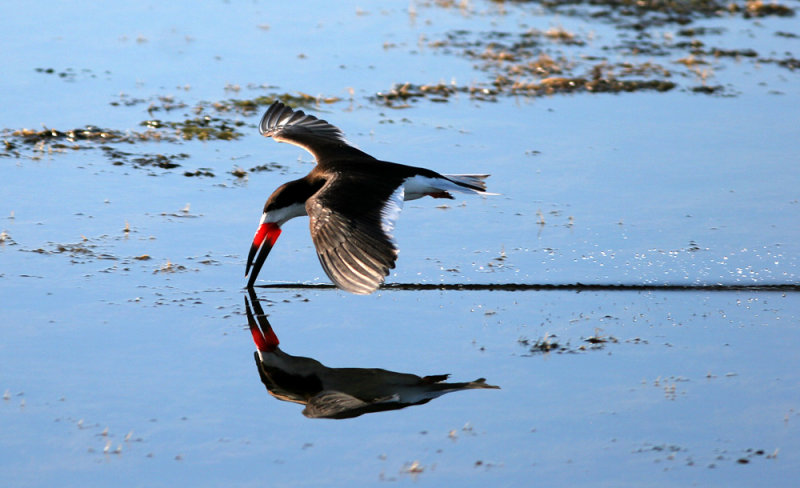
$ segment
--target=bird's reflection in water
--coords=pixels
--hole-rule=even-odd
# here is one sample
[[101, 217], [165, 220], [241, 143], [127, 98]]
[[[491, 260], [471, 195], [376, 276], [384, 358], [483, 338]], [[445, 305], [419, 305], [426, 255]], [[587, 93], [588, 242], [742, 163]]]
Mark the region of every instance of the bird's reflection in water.
[[412, 374], [394, 372], [376, 368], [330, 368], [311, 358], [290, 355], [282, 351], [277, 338], [254, 292], [250, 291], [253, 309], [245, 296], [246, 312], [251, 333], [257, 348], [255, 359], [261, 379], [270, 394], [280, 400], [304, 404], [303, 415], [310, 418], [327, 418], [340, 419], [356, 417], [368, 413], [399, 409], [410, 406], [423, 404], [446, 393], [469, 389], [496, 389], [500, 387], [487, 384], [483, 378], [471, 382], [447, 383], [448, 375], [419, 376]]

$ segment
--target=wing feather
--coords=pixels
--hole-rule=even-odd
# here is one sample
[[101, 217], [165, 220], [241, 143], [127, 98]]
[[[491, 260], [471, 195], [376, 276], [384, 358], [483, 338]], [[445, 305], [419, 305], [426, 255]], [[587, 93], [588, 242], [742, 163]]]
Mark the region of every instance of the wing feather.
[[323, 391], [310, 399], [302, 413], [309, 418], [344, 418], [357, 416], [368, 411], [369, 404], [361, 400], [346, 393], [335, 391]]
[[260, 133], [266, 137], [271, 137], [279, 142], [285, 142], [301, 147], [313, 155], [318, 162], [325, 160], [357, 156], [361, 158], [375, 159], [351, 145], [345, 138], [341, 130], [337, 127], [312, 115], [305, 114], [302, 110], [295, 110], [276, 100], [267, 110], [261, 120], [259, 126]]
[[373, 269], [366, 269], [352, 256], [350, 246], [345, 245], [332, 251], [332, 260], [339, 271], [357, 286], [367, 293], [373, 291], [368, 284], [374, 282], [381, 283], [384, 277]]
[[[393, 204], [391, 215], [395, 219], [400, 211], [395, 202], [390, 197], [398, 191], [390, 185], [384, 187], [371, 187], [369, 192], [365, 192], [352, 179], [339, 175], [326, 183], [320, 191], [307, 201], [306, 207], [310, 220], [310, 231], [321, 265], [331, 280], [340, 288], [353, 293], [368, 294], [376, 290], [395, 266], [398, 251], [387, 229], [384, 206]], [[360, 195], [364, 197], [354, 204], [352, 200], [343, 201], [335, 195]]]

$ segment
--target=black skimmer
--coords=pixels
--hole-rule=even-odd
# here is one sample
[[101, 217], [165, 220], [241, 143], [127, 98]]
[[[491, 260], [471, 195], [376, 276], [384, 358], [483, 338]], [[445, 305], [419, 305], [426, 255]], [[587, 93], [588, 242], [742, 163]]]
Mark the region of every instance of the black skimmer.
[[427, 403], [433, 399], [451, 392], [470, 389], [498, 389], [499, 387], [487, 384], [483, 378], [470, 382], [449, 383], [445, 382], [449, 375], [420, 376], [374, 368], [330, 368], [311, 358], [289, 355], [280, 349], [278, 340], [251, 287], [250, 294], [255, 310], [254, 314], [245, 296], [246, 313], [251, 333], [256, 346], [255, 361], [262, 381], [270, 394], [280, 400], [306, 405], [302, 414], [310, 418], [327, 418], [340, 419], [356, 417], [368, 413], [398, 409]]
[[309, 215], [311, 236], [323, 269], [338, 288], [357, 294], [370, 294], [378, 288], [395, 264], [398, 251], [391, 234], [404, 201], [430, 196], [436, 198], [453, 198], [450, 192], [488, 195], [484, 181], [489, 175], [443, 175], [428, 169], [381, 161], [352, 146], [345, 138], [340, 129], [300, 110], [294, 110], [280, 102], [274, 102], [260, 121], [259, 130], [262, 135], [301, 147], [313, 155], [317, 163], [311, 172], [303, 178], [283, 184], [267, 199], [247, 260], [248, 287], [252, 287], [265, 260], [281, 232], [281, 225], [295, 217]]

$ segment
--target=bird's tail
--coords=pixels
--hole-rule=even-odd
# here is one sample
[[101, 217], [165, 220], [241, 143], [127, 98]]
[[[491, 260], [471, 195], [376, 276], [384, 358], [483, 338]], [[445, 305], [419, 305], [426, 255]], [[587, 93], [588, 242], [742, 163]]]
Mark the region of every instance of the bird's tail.
[[443, 382], [450, 375], [439, 375], [437, 376], [427, 376], [421, 379], [421, 383], [427, 386], [427, 391], [434, 392], [439, 392], [439, 394], [455, 391], [469, 389], [500, 389], [499, 386], [488, 384], [484, 377], [470, 382], [465, 382], [449, 383]]
[[446, 174], [448, 175], [441, 175], [461, 187], [473, 190], [479, 193], [491, 195], [491, 193], [486, 192], [486, 184], [484, 180], [491, 175], [485, 174]]

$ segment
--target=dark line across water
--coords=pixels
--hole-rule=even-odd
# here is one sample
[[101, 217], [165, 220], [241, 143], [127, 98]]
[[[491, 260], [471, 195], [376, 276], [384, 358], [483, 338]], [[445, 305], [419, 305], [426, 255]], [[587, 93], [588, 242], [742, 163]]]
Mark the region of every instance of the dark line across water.
[[[469, 291], [542, 291], [547, 290], [588, 291], [706, 291], [710, 292], [719, 291], [769, 291], [800, 292], [800, 284], [668, 284], [585, 284], [579, 283], [563, 284], [489, 283], [389, 283], [381, 286], [381, 290], [421, 291], [438, 290]], [[255, 285], [255, 287], [263, 289], [334, 289], [335, 285], [323, 283], [318, 284], [298, 283], [274, 283], [270, 284]]]

